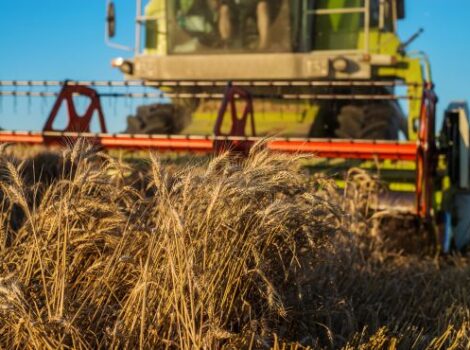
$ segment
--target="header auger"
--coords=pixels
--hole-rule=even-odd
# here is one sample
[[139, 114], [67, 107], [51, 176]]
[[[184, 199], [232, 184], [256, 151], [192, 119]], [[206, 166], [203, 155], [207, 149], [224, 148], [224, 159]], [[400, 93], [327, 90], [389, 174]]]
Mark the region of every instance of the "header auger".
[[[124, 81], [55, 82], [51, 81], [0, 81], [0, 96], [59, 96], [58, 103], [68, 101], [69, 124], [62, 130], [53, 130], [54, 108], [42, 132], [0, 131], [0, 142], [39, 144], [59, 144], [83, 137], [105, 148], [137, 149], [208, 154], [226, 149], [246, 153], [258, 140], [264, 140], [265, 147], [276, 152], [312, 154], [309, 166], [313, 171], [322, 171], [339, 178], [351, 166], [379, 172], [387, 190], [381, 198], [380, 208], [412, 214], [432, 232], [439, 233], [443, 251], [449, 251], [453, 243], [459, 250], [470, 243], [470, 232], [464, 212], [470, 210], [469, 145], [468, 109], [464, 103], [449, 105], [440, 135], [436, 136], [436, 97], [428, 58], [420, 53], [406, 53], [406, 47], [418, 34], [403, 43], [396, 34], [398, 21], [405, 17], [404, 0], [223, 0], [149, 0], [144, 10], [142, 0], [136, 0], [134, 57], [114, 59], [112, 64], [124, 73]], [[120, 134], [109, 134], [101, 111], [101, 98], [155, 98], [159, 102], [137, 108], [136, 114], [128, 118], [126, 130]], [[107, 43], [118, 48], [127, 48], [112, 41], [118, 27], [116, 19], [119, 8], [110, 0], [107, 4]], [[90, 102], [89, 112], [82, 119], [75, 111], [69, 95], [86, 94]], [[90, 133], [90, 115], [97, 110], [100, 117], [101, 133]], [[134, 87], [146, 87], [146, 92], [132, 92]], [[37, 91], [44, 86], [48, 91]]]

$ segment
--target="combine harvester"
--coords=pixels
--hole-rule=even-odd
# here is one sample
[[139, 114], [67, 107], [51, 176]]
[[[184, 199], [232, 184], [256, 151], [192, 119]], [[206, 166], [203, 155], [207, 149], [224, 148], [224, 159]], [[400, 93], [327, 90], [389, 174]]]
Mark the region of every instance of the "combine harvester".
[[[105, 148], [136, 149], [193, 153], [212, 153], [224, 149], [245, 153], [258, 141], [269, 135], [264, 147], [276, 152], [315, 154], [314, 169], [339, 175], [353, 165], [379, 172], [388, 189], [378, 206], [414, 215], [420, 223], [438, 236], [446, 253], [454, 246], [460, 249], [470, 243], [470, 206], [469, 149], [469, 114], [465, 103], [452, 103], [445, 113], [442, 128], [437, 138], [435, 123], [437, 98], [434, 91], [429, 62], [424, 54], [407, 52], [407, 46], [419, 36], [421, 30], [403, 43], [396, 35], [398, 20], [405, 18], [404, 0], [227, 0], [150, 0], [143, 11], [142, 0], [137, 0], [134, 49], [112, 42], [116, 27], [116, 9], [112, 0], [107, 3], [107, 41], [110, 46], [134, 51], [134, 57], [129, 59], [117, 58], [112, 63], [126, 75], [124, 82], [104, 81], [73, 82], [35, 81], [1, 81], [1, 95], [22, 96], [59, 96], [42, 132], [0, 132], [0, 142], [34, 144], [62, 144], [78, 138], [85, 138]], [[108, 134], [100, 100], [102, 96], [111, 97], [166, 98], [167, 102], [139, 107], [135, 116], [129, 116], [127, 130], [122, 134]], [[69, 121], [64, 130], [56, 130], [52, 127], [63, 102], [67, 105]], [[75, 95], [89, 97], [89, 109], [79, 117], [74, 104]], [[101, 133], [89, 133], [93, 115], [98, 115]], [[155, 88], [151, 93], [129, 93], [127, 89], [134, 86]], [[38, 87], [61, 86], [61, 92], [35, 91]], [[108, 88], [107, 94], [97, 91]]]

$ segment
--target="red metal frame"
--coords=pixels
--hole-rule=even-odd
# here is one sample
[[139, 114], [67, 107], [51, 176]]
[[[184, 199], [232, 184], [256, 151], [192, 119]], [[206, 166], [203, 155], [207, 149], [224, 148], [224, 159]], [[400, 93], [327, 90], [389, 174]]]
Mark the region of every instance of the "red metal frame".
[[418, 140], [418, 146], [416, 160], [417, 165], [416, 178], [417, 213], [423, 219], [430, 221], [432, 217], [433, 201], [433, 180], [435, 173], [437, 159], [437, 155], [435, 135], [435, 121], [437, 97], [430, 83], [426, 88], [423, 94], [419, 127]]
[[[250, 93], [244, 89], [234, 86], [229, 82], [216, 120], [214, 128], [214, 135], [218, 137], [222, 136], [239, 137], [243, 138], [247, 136], [246, 130], [248, 121], [250, 122], [251, 130], [251, 136], [255, 137], [256, 133], [254, 117], [253, 99]], [[244, 153], [248, 152], [252, 145], [252, 143], [246, 140], [241, 140], [215, 139], [214, 148], [218, 151], [230, 150]], [[229, 133], [223, 133], [222, 129], [223, 123], [229, 107], [230, 107], [230, 122], [231, 124]], [[241, 101], [244, 105], [243, 106], [241, 115], [239, 114], [237, 106], [237, 101]]]
[[[96, 111], [97, 112], [102, 133], [107, 133], [106, 125], [102, 109], [99, 95], [96, 90], [85, 86], [73, 85], [68, 85], [67, 81], [60, 92], [42, 131], [60, 131], [53, 128], [53, 125], [58, 115], [60, 108], [65, 101], [67, 105], [68, 118], [67, 125], [62, 131], [67, 132], [90, 132], [91, 120]], [[90, 100], [89, 106], [83, 115], [79, 115], [77, 111], [73, 97], [77, 95], [88, 97]]]

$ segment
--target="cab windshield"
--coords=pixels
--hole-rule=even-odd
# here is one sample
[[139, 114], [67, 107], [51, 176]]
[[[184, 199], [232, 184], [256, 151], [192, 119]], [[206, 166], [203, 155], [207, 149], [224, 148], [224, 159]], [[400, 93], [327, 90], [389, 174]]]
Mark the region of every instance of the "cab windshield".
[[169, 52], [177, 54], [212, 53], [228, 53], [261, 51], [276, 52], [287, 52], [292, 51], [290, 13], [289, 6], [290, 0], [271, 0], [267, 1], [253, 0], [167, 0], [167, 7]]
[[[372, 32], [394, 32], [396, 0], [168, 0], [164, 4], [158, 0], [153, 0], [149, 3], [155, 5], [155, 12], [164, 5], [166, 23], [165, 28], [158, 28], [159, 33], [164, 33], [165, 51], [171, 54], [208, 54], [270, 52], [306, 52], [328, 50], [361, 50], [366, 47], [365, 42], [372, 40], [367, 36]], [[157, 46], [155, 25], [150, 22], [147, 26], [147, 50]]]

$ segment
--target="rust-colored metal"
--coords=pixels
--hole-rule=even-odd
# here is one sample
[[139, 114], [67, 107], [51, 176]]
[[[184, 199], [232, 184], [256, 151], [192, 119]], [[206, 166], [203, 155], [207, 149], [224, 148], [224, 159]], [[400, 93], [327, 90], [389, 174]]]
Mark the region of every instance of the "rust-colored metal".
[[416, 160], [416, 191], [417, 213], [423, 219], [429, 222], [432, 218], [433, 198], [433, 180], [436, 167], [437, 157], [435, 134], [435, 120], [437, 97], [431, 84], [425, 90], [423, 96], [421, 110], [420, 123], [418, 137], [418, 144]]
[[[243, 138], [247, 136], [247, 124], [250, 123], [251, 132], [251, 136], [256, 137], [256, 133], [254, 117], [253, 99], [249, 92], [239, 87], [234, 86], [229, 82], [214, 126], [214, 135], [217, 137], [224, 136], [229, 137], [241, 137]], [[214, 147], [216, 151], [230, 150], [244, 153], [248, 152], [253, 143], [248, 140], [224, 139], [214, 139]], [[227, 113], [229, 109], [230, 117], [230, 132], [225, 133], [221, 130]], [[243, 105], [240, 115], [238, 108], [241, 103]]]
[[[91, 121], [96, 112], [98, 115], [101, 131], [103, 133], [107, 133], [107, 130], [99, 96], [96, 90], [85, 86], [75, 85], [69, 85], [65, 83], [62, 88], [47, 120], [42, 131], [86, 132], [90, 132]], [[58, 115], [60, 109], [63, 103], [66, 103], [67, 107], [67, 115], [68, 119], [66, 127], [62, 130], [58, 130], [54, 129], [54, 122]], [[90, 101], [87, 109], [83, 115], [79, 115], [76, 108], [74, 100], [75, 94], [89, 98]]]

